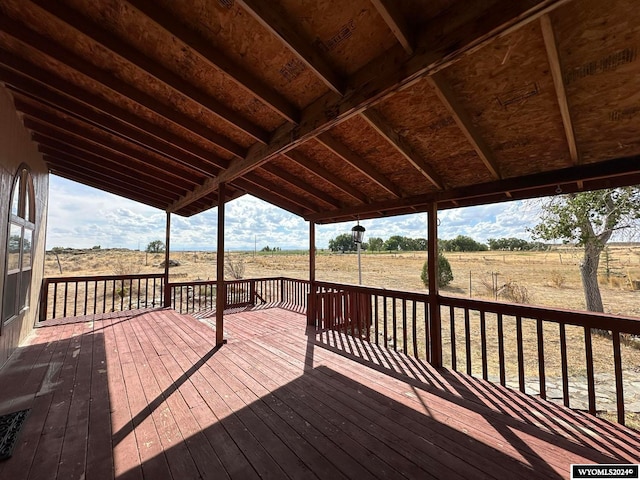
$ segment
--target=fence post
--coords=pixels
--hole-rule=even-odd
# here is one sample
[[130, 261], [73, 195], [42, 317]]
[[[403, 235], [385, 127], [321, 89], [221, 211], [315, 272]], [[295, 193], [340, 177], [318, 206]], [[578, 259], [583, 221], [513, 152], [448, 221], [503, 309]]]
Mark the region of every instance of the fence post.
[[43, 283], [40, 294], [41, 295], [40, 300], [40, 305], [39, 320], [42, 321], [46, 320], [48, 305], [48, 297], [49, 279], [44, 277]]

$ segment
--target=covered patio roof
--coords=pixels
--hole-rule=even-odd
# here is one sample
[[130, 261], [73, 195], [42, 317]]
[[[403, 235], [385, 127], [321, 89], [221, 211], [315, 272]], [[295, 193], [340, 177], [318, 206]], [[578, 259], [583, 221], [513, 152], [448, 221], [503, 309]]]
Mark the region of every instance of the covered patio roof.
[[72, 0], [2, 0], [0, 23], [0, 80], [12, 91], [15, 103], [52, 173], [187, 217], [218, 205], [218, 188], [224, 182], [227, 200], [249, 193], [316, 223], [322, 223], [423, 211], [436, 201], [439, 209], [580, 190], [640, 183], [639, 80], [640, 11], [632, 0], [498, 0], [477, 2], [404, 0], [296, 1], [220, 0], [216, 1]]

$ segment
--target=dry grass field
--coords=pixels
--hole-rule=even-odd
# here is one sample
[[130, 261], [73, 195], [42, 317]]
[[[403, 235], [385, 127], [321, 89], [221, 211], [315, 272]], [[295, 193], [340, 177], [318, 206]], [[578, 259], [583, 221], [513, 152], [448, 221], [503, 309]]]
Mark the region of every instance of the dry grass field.
[[[492, 298], [492, 274], [496, 275], [499, 287], [511, 281], [526, 290], [530, 304], [560, 307], [579, 310], [585, 308], [578, 266], [581, 254], [579, 249], [565, 247], [547, 252], [477, 252], [447, 253], [455, 279], [443, 292], [450, 295], [480, 298]], [[59, 254], [61, 273], [55, 255], [48, 252], [45, 264], [45, 276], [68, 276], [149, 273], [159, 273], [164, 270], [159, 266], [164, 259], [164, 254], [148, 254], [144, 252], [127, 250], [77, 250], [72, 253]], [[613, 246], [608, 249], [609, 276], [605, 271], [605, 257], [601, 261], [601, 290], [606, 312], [640, 317], [640, 290], [635, 290], [640, 284], [640, 246]], [[420, 276], [426, 253], [422, 252], [384, 253], [362, 253], [362, 276], [364, 285], [401, 290], [424, 291]], [[227, 254], [236, 262], [243, 261], [245, 269], [244, 278], [279, 276], [307, 279], [309, 270], [309, 261], [306, 253], [245, 253], [231, 252]], [[170, 268], [171, 279], [177, 281], [215, 278], [216, 264], [216, 252], [172, 252], [171, 259], [179, 261], [181, 266]], [[316, 262], [316, 276], [317, 280], [351, 284], [358, 283], [356, 254], [332, 254], [319, 251]]]
[[[494, 283], [499, 287], [499, 300], [513, 301], [503, 297], [502, 285], [516, 285], [529, 304], [579, 310], [584, 309], [583, 293], [578, 269], [581, 253], [579, 249], [564, 247], [546, 252], [499, 252], [447, 253], [455, 280], [441, 292], [446, 295], [490, 299], [495, 299]], [[45, 276], [68, 276], [149, 273], [161, 273], [164, 255], [125, 250], [89, 250], [61, 253], [58, 257], [48, 252], [45, 264]], [[613, 245], [601, 260], [600, 285], [606, 313], [640, 317], [640, 246]], [[396, 253], [362, 253], [362, 277], [365, 285], [397, 290], [426, 291], [419, 278], [426, 255], [425, 251]], [[273, 253], [229, 252], [229, 256], [235, 264], [242, 263], [244, 267], [244, 278], [272, 277], [279, 276], [308, 279], [309, 261], [307, 253], [277, 252]], [[216, 252], [173, 252], [170, 259], [180, 261], [180, 266], [170, 268], [171, 281], [207, 280], [215, 278]], [[320, 251], [316, 257], [316, 280], [352, 284], [357, 283], [357, 258], [355, 254], [333, 254]], [[567, 327], [569, 355], [569, 374], [573, 382], [583, 382], [586, 375], [583, 328]], [[612, 342], [610, 338], [595, 335], [593, 342], [596, 382], [611, 383], [613, 377]], [[545, 370], [549, 383], [556, 383], [561, 374], [558, 326], [545, 323]], [[537, 379], [538, 371], [536, 326], [534, 321], [523, 319], [525, 371], [528, 378]], [[622, 351], [625, 387], [632, 382], [640, 387], [640, 344], [633, 340], [623, 345]], [[517, 356], [515, 320], [505, 318], [505, 346], [508, 383], [517, 386]], [[495, 317], [487, 315], [489, 376], [494, 379], [498, 376], [498, 355]], [[474, 375], [481, 375], [479, 316], [471, 314], [472, 368]], [[464, 347], [464, 320], [461, 315], [456, 321], [456, 342], [458, 346], [458, 369], [464, 369], [466, 362]], [[443, 319], [444, 365], [451, 365], [449, 322]], [[625, 395], [628, 410], [638, 411], [640, 396]], [[639, 428], [638, 415], [629, 413], [629, 425]], [[422, 316], [418, 324], [418, 337], [424, 332]], [[535, 388], [527, 384], [527, 390], [536, 393]]]

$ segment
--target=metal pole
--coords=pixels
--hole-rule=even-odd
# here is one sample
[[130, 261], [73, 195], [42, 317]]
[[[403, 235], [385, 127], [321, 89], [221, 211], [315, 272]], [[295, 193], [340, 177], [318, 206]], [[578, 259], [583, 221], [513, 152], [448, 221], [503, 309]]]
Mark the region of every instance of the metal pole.
[[361, 262], [361, 242], [357, 242], [357, 246], [358, 266], [358, 271], [359, 285], [362, 285], [362, 281]]

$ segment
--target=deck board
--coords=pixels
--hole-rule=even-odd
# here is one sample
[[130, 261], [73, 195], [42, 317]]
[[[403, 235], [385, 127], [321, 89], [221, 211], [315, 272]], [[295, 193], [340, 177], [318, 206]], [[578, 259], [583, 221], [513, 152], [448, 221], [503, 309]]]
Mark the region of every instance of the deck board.
[[640, 442], [635, 431], [459, 373], [433, 368], [422, 361], [332, 332], [309, 329], [302, 315], [275, 308], [225, 315], [226, 345], [216, 349], [213, 322], [159, 309], [59, 320], [37, 330], [0, 372], [0, 414], [23, 408], [32, 408], [12, 458], [0, 464], [0, 478], [139, 479], [229, 478], [382, 479], [411, 478], [569, 478], [570, 463], [640, 463]]

